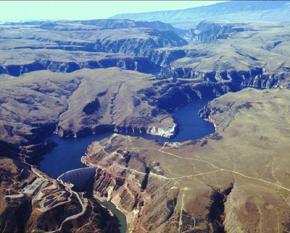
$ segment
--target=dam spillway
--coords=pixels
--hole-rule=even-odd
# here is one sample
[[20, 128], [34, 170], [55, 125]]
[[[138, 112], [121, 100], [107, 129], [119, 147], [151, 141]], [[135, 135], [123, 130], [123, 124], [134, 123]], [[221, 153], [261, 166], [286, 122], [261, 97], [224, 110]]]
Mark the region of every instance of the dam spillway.
[[85, 168], [80, 168], [71, 170], [64, 173], [58, 177], [58, 180], [60, 180], [66, 183], [70, 183], [74, 185], [74, 186], [78, 191], [82, 191], [86, 189], [86, 187], [88, 187], [91, 181], [92, 182], [96, 172], [96, 168], [92, 167], [87, 167]]

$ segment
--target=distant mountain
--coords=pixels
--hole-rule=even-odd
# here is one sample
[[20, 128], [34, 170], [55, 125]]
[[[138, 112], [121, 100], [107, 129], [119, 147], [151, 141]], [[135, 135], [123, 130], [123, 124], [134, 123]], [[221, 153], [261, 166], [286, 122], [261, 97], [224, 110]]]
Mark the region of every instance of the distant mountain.
[[290, 2], [286, 1], [231, 1], [227, 2], [223, 2], [207, 6], [198, 7], [180, 10], [162, 11], [141, 13], [119, 14], [112, 17], [112, 18], [141, 20], [152, 21], [160, 21], [170, 23], [175, 27], [186, 28], [192, 27], [192, 25], [204, 20], [231, 22], [249, 22], [253, 21], [258, 22], [271, 22], [275, 21], [278, 22], [289, 21], [290, 7]]
[[7, 25], [28, 25], [37, 26], [44, 29], [63, 30], [67, 29], [68, 27], [72, 27], [80, 29], [83, 24], [88, 29], [93, 29], [88, 26], [92, 26], [95, 29], [113, 29], [136, 28], [148, 28], [166, 31], [173, 31], [178, 30], [170, 24], [158, 21], [138, 21], [127, 19], [97, 19], [95, 20], [77, 20], [71, 21], [73, 20], [49, 21], [35, 21], [13, 22], [9, 22], [5, 23], [0, 21], [0, 23], [4, 23]]
[[142, 28], [140, 27], [146, 28], [150, 28], [154, 29], [163, 30], [174, 31], [175, 29], [172, 25], [168, 24], [158, 21], [153, 21], [149, 22], [145, 21], [140, 21], [121, 19], [100, 19], [96, 20], [92, 20], [74, 21], [81, 23], [85, 25], [92, 25], [97, 26], [101, 28], [111, 29], [124, 28]]

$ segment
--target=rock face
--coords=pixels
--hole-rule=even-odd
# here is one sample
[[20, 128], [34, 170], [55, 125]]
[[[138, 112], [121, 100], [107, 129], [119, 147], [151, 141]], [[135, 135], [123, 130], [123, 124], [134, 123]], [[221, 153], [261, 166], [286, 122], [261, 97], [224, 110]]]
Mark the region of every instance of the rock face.
[[187, 53], [186, 52], [184, 49], [180, 49], [179, 47], [174, 47], [176, 48], [156, 49], [151, 51], [146, 54], [147, 57], [154, 63], [159, 65], [164, 69], [166, 69], [163, 72], [169, 69], [170, 67], [169, 68], [170, 63], [180, 58], [181, 58], [185, 57]]
[[224, 39], [228, 38], [230, 33], [240, 32], [244, 31], [244, 27], [237, 27], [240, 25], [230, 24], [221, 24], [203, 21], [196, 26], [195, 30], [191, 30], [193, 39], [197, 40], [203, 43], [207, 43], [220, 39]]
[[158, 128], [153, 126], [152, 128], [147, 130], [146, 133], [152, 135], [160, 136], [162, 137], [169, 138], [175, 135], [175, 130], [176, 128], [174, 124], [172, 127], [167, 130], [166, 129]]
[[[139, 71], [145, 73], [149, 73], [156, 74], [160, 73], [161, 67], [153, 63], [149, 60], [144, 57], [127, 57], [121, 56], [118, 58], [117, 56], [113, 57], [109, 57], [102, 58], [101, 55], [96, 54], [96, 60], [91, 60], [74, 62], [70, 61], [59, 61], [47, 60], [31, 61], [31, 63], [26, 64], [12, 65], [0, 66], [0, 74], [5, 74], [13, 76], [20, 76], [26, 73], [42, 70], [48, 70], [54, 72], [64, 73], [68, 73], [85, 68], [93, 69], [114, 67], [118, 67], [127, 70]], [[74, 54], [77, 56], [79, 54]]]
[[[136, 72], [123, 71], [119, 69], [112, 68], [104, 70], [100, 69], [96, 70], [83, 70], [64, 75], [45, 71], [40, 72], [30, 73], [18, 80], [12, 79], [2, 80], [1, 105], [2, 114], [1, 117], [1, 140], [3, 143], [3, 152], [10, 156], [21, 150], [23, 154], [26, 153], [42, 154], [44, 138], [55, 130], [58, 135], [62, 137], [79, 137], [95, 133], [115, 130], [121, 132], [132, 131], [169, 137], [174, 134], [175, 125], [172, 118], [166, 111], [158, 109], [156, 105], [143, 98], [142, 89], [150, 87], [156, 81], [150, 80], [151, 76]], [[10, 150], [9, 143], [14, 145]], [[18, 111], [18, 114], [13, 114]]]
[[43, 174], [35, 168], [31, 170], [29, 166], [17, 160], [13, 160], [1, 157], [0, 160], [1, 167], [0, 168], [1, 179], [0, 184], [0, 195], [1, 199], [0, 210], [0, 228], [2, 233], [19, 232], [43, 232], [47, 231], [74, 232], [118, 232], [117, 221], [104, 209], [92, 199], [85, 198], [80, 194], [72, 191], [70, 187], [62, 184], [57, 181], [51, 179]]
[[178, 68], [174, 70], [173, 75], [175, 77], [191, 79], [200, 79], [208, 82], [228, 84], [232, 89], [233, 91], [245, 88], [246, 87], [251, 87], [261, 89], [265, 89], [270, 88], [277, 87], [284, 84], [285, 78], [285, 74], [283, 73], [278, 74], [272, 73], [263, 73], [263, 69], [257, 68], [247, 71], [233, 71], [211, 72], [202, 73], [196, 72], [190, 68]]
[[[49, 70], [55, 72], [61, 72], [68, 73], [85, 68], [95, 69], [100, 68], [118, 67], [127, 70], [139, 71], [144, 73], [159, 74], [161, 69], [160, 64], [151, 61], [150, 57], [154, 50], [159, 48], [168, 47], [180, 46], [188, 44], [183, 38], [176, 34], [182, 31], [175, 28], [170, 25], [159, 22], [143, 22], [128, 20], [93, 20], [91, 21], [66, 21], [49, 23], [45, 22], [37, 22], [13, 24], [5, 24], [0, 26], [1, 33], [0, 40], [0, 74], [7, 74], [13, 76], [20, 76], [25, 73], [41, 70]], [[21, 59], [25, 56], [25, 60]]]
[[289, 106], [289, 90], [273, 90], [259, 91], [248, 89], [240, 92], [227, 94], [212, 101], [209, 105], [210, 112], [207, 116], [216, 124], [216, 133], [199, 141], [180, 144], [170, 143], [161, 144], [140, 138], [124, 136], [115, 134], [110, 139], [92, 143], [89, 147], [82, 161], [89, 166], [97, 168], [94, 190], [97, 197], [104, 197], [112, 201], [127, 217], [129, 232], [172, 232], [197, 230], [201, 232], [265, 232], [288, 231], [290, 210], [285, 201], [289, 196], [289, 181], [287, 173], [289, 158], [288, 153], [289, 149], [289, 138], [288, 129], [284, 127], [290, 123], [287, 117]]
[[139, 31], [129, 30], [131, 31], [125, 30], [120, 31], [121, 35], [124, 34], [124, 38], [119, 38], [121, 39], [116, 40], [115, 35], [113, 36], [111, 31], [103, 32], [102, 38], [98, 39], [95, 44], [93, 50], [100, 52], [106, 52], [121, 53], [138, 56], [147, 56], [147, 53], [156, 48], [178, 46], [185, 45], [186, 41], [178, 36], [174, 32], [168, 31], [148, 30], [144, 32], [151, 38], [142, 37], [142, 34], [135, 38], [126, 38], [128, 33], [133, 33], [138, 35]]

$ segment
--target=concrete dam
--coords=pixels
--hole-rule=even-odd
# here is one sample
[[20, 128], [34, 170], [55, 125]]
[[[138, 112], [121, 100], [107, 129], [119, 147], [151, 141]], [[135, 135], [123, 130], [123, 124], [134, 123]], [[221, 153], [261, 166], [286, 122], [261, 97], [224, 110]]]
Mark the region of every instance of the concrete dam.
[[80, 168], [71, 170], [64, 173], [58, 177], [58, 179], [63, 181], [64, 182], [73, 184], [75, 189], [78, 191], [84, 191], [91, 183], [92, 182], [96, 172], [96, 168], [92, 167], [87, 167], [85, 168]]

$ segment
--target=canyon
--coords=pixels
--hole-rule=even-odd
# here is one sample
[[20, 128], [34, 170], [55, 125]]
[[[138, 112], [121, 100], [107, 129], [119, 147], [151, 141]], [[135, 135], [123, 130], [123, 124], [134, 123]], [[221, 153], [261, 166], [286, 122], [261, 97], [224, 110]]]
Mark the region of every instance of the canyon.
[[[129, 222], [129, 232], [222, 232], [277, 232], [289, 229], [289, 207], [287, 203], [289, 196], [289, 175], [286, 170], [289, 164], [289, 133], [289, 116], [289, 90], [256, 91], [249, 88], [238, 93], [230, 93], [214, 100], [204, 110], [203, 114], [216, 125], [215, 133], [195, 142], [189, 141], [182, 143], [167, 142], [162, 143], [135, 137], [115, 134], [108, 140], [97, 141], [91, 144], [82, 160], [86, 165], [97, 169], [97, 174], [95, 178], [95, 195], [108, 198], [125, 213]], [[268, 218], [262, 222], [261, 218]], [[276, 102], [280, 103], [278, 108]]]
[[[290, 230], [289, 135], [290, 59], [290, 24], [234, 23], [217, 23], [203, 21], [187, 29], [156, 21], [151, 22], [122, 19], [101, 20], [9, 23], [0, 25], [0, 90], [0, 197], [0, 232], [120, 232], [117, 215], [126, 218], [126, 232], [226, 232], [230, 233], [255, 232], [286, 232]], [[198, 119], [197, 124], [186, 137], [181, 136], [182, 125], [177, 116], [179, 110], [187, 121]], [[71, 151], [59, 149], [63, 146], [71, 147]], [[210, 127], [203, 132], [198, 126]], [[69, 146], [75, 143], [79, 148]], [[195, 117], [188, 114], [194, 111]]]

